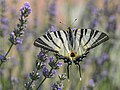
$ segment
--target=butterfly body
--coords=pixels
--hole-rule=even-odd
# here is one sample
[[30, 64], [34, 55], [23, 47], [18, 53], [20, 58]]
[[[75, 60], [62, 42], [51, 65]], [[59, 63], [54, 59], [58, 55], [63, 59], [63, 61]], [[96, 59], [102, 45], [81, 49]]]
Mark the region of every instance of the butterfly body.
[[69, 27], [67, 31], [62, 30], [51, 32], [49, 32], [45, 34], [39, 38], [36, 39], [34, 43], [35, 46], [38, 47], [48, 50], [52, 52], [54, 52], [58, 54], [60, 59], [63, 59], [66, 64], [67, 62], [68, 66], [67, 69], [69, 73], [69, 65], [72, 65], [70, 64], [74, 63], [79, 66], [79, 70], [80, 72], [80, 67], [79, 62], [83, 60], [83, 58], [85, 58], [91, 49], [92, 49], [102, 43], [108, 40], [109, 39], [108, 35], [107, 35], [104, 33], [100, 31], [92, 29], [77, 29], [73, 30]]

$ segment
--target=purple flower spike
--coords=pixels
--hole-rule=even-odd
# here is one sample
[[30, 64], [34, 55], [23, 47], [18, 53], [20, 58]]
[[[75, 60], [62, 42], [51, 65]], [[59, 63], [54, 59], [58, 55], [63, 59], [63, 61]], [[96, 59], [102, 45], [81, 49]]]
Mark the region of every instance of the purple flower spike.
[[105, 52], [102, 56], [103, 60], [105, 60], [109, 59], [109, 55], [106, 53]]
[[51, 26], [51, 32], [53, 32], [57, 31], [55, 27], [56, 26]]
[[78, 28], [72, 28], [73, 31], [77, 29]]
[[89, 80], [89, 85], [93, 87], [94, 87], [94, 80], [92, 79]]
[[39, 57], [44, 57], [44, 54], [41, 50], [39, 53]]
[[0, 55], [0, 62], [7, 60], [6, 59], [4, 55]]
[[58, 67], [62, 66], [62, 62], [58, 62], [57, 65]]
[[27, 17], [32, 11], [32, 10], [29, 3], [27, 2], [25, 2], [24, 5], [20, 10], [22, 12], [21, 15], [22, 16]]
[[43, 69], [43, 74], [45, 77], [49, 77], [49, 71], [45, 66]]
[[55, 58], [51, 56], [49, 59], [49, 62], [53, 62], [54, 59]]
[[57, 90], [62, 90], [62, 88], [58, 88]]
[[24, 3], [25, 8], [30, 8], [30, 4], [27, 2]]
[[32, 11], [32, 10], [29, 3], [27, 1], [26, 3], [25, 1], [24, 6], [28, 11], [29, 15]]
[[63, 86], [63, 84], [59, 82], [55, 83], [52, 85], [52, 90], [62, 90]]
[[102, 76], [105, 77], [108, 75], [108, 71], [107, 70], [103, 70], [102, 72]]
[[56, 73], [56, 70], [53, 69], [52, 72], [55, 76]]
[[22, 40], [19, 36], [17, 39], [16, 37], [16, 44], [22, 44], [23, 40], [23, 38]]

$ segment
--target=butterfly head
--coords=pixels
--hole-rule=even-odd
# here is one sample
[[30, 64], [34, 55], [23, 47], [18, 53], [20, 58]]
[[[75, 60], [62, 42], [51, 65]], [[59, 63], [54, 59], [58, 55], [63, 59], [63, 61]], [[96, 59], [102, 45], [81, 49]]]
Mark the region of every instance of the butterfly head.
[[70, 52], [69, 56], [72, 58], [76, 57], [77, 56], [76, 52]]
[[86, 51], [84, 54], [80, 55], [77, 54], [77, 52], [70, 52], [69, 55], [69, 59], [74, 62], [74, 61], [78, 61], [78, 62], [82, 61], [82, 59], [86, 57], [89, 52], [90, 51]]

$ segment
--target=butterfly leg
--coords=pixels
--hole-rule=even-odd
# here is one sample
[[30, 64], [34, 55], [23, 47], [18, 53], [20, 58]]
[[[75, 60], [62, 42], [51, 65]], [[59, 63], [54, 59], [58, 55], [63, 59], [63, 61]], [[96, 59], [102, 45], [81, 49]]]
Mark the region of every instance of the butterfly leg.
[[72, 61], [67, 57], [65, 57], [61, 55], [59, 55], [59, 59], [63, 59], [65, 64], [66, 62], [68, 64], [67, 67], [67, 76], [69, 80], [69, 68], [71, 64], [72, 66]]
[[69, 67], [70, 65], [68, 63], [67, 68], [67, 76], [69, 80]]
[[63, 62], [68, 64], [67, 67], [67, 76], [69, 80], [69, 68], [72, 63], [69, 59], [66, 61]]
[[81, 67], [79, 63], [77, 64], [78, 66], [80, 78], [80, 82], [82, 78], [81, 75]]

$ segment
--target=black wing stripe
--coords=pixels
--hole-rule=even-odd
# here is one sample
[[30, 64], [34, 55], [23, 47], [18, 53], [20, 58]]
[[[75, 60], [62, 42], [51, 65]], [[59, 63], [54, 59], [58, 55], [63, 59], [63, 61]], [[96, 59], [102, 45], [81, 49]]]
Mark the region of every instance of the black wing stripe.
[[88, 50], [93, 48], [97, 46], [103, 42], [107, 41], [109, 38], [107, 37], [103, 39], [95, 44], [94, 44], [89, 48], [88, 49]]
[[44, 38], [48, 41], [49, 41], [48, 37], [45, 35], [43, 35]]
[[65, 35], [67, 40], [68, 40], [67, 35], [68, 34], [64, 31], [63, 31]]
[[99, 31], [96, 31], [93, 37], [93, 38], [97, 35]]
[[74, 33], [75, 37], [75, 39], [78, 31], [78, 30], [77, 28], [75, 31], [75, 35]]
[[91, 29], [91, 32], [88, 40], [85, 44], [84, 46], [88, 44], [91, 39], [92, 35], [93, 37], [94, 31], [95, 30]]
[[90, 48], [87, 49], [89, 50], [97, 46], [103, 42], [107, 41], [109, 38], [106, 34], [102, 33], [101, 34], [98, 38], [92, 45]]
[[87, 33], [88, 29], [85, 29], [85, 36]]
[[68, 34], [70, 43], [73, 48], [73, 37], [71, 29], [69, 28]]
[[[59, 52], [51, 48], [49, 48], [45, 46], [39, 44], [39, 48], [40, 46], [42, 48], [53, 52], [57, 53]], [[36, 46], [35, 43], [34, 45]]]
[[51, 33], [47, 33], [47, 34], [49, 38], [53, 43], [53, 44], [59, 48], [61, 47], [57, 45], [54, 41], [51, 35], [49, 34]]
[[98, 41], [102, 39], [107, 35], [103, 33], [101, 33], [97, 40], [94, 42], [92, 43], [94, 44], [98, 42]]
[[42, 46], [40, 44], [44, 45], [50, 48], [53, 48], [51, 47], [42, 40], [42, 39], [39, 38], [35, 40], [34, 45], [38, 47]]
[[62, 37], [61, 38], [61, 34], [59, 30], [58, 33], [58, 35], [60, 39], [62, 42], [63, 44], [64, 42], [64, 41]]
[[80, 37], [79, 40], [79, 46], [81, 43], [81, 41], [83, 37], [83, 31], [84, 29], [79, 30], [81, 31]]
[[55, 31], [54, 34], [56, 37], [57, 39], [57, 33]]

